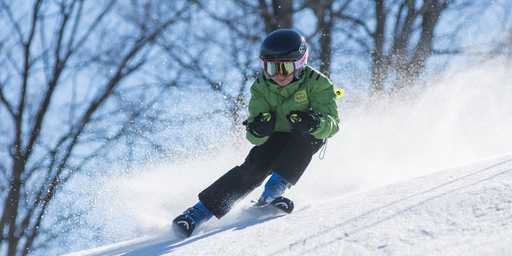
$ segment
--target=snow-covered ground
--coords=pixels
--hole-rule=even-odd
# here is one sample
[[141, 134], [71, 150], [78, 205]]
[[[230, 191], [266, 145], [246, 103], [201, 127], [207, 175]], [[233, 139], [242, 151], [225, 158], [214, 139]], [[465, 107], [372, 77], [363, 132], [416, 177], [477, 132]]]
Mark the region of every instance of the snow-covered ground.
[[[202, 226], [189, 239], [179, 240], [170, 231], [171, 220], [183, 211], [197, 202], [197, 194], [232, 167], [242, 162], [250, 148], [249, 144], [242, 150], [225, 149], [222, 153], [189, 162], [144, 166], [143, 171], [97, 183], [94, 211], [90, 212], [87, 222], [98, 234], [96, 243], [109, 246], [77, 252], [70, 255], [281, 255], [512, 255], [512, 91], [509, 68], [489, 67], [454, 74], [429, 87], [410, 101], [391, 100], [367, 106], [350, 97], [352, 92], [348, 91], [340, 107], [341, 120], [339, 133], [329, 141], [323, 161], [315, 156], [299, 183], [286, 192], [286, 196], [294, 200], [296, 209], [291, 215], [271, 217], [253, 214], [249, 201], [258, 197], [262, 190], [258, 188], [221, 220], [213, 219]], [[74, 243], [82, 248], [98, 247], [87, 240], [78, 240]], [[134, 234], [145, 238], [129, 240]], [[121, 243], [108, 242], [128, 240]]]
[[471, 165], [438, 172], [421, 177], [399, 182], [383, 187], [314, 204], [303, 205], [300, 199], [296, 200], [296, 210], [290, 215], [258, 219], [257, 215], [244, 214], [244, 206], [235, 211], [232, 215], [238, 215], [233, 224], [206, 225], [189, 239], [179, 240], [170, 233], [81, 252], [72, 255], [210, 255], [433, 255], [512, 255], [512, 156], [505, 156]]

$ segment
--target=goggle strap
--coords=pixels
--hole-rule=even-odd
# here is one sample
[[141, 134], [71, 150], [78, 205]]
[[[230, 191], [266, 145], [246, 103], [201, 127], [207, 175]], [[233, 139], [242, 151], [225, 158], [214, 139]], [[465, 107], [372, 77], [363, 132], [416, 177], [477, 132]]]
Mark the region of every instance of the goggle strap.
[[294, 62], [294, 65], [295, 69], [299, 69], [300, 68], [305, 64], [307, 63], [308, 53], [308, 48], [306, 48], [306, 51], [302, 58]]

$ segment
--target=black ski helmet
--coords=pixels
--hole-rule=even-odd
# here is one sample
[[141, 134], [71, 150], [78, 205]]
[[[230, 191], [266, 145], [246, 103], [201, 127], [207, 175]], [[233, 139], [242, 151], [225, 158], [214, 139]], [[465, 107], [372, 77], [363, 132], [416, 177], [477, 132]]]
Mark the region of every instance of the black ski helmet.
[[[280, 29], [269, 34], [263, 41], [260, 47], [260, 53], [259, 55], [260, 61], [297, 61], [303, 59], [302, 66], [296, 69], [294, 73], [295, 78], [300, 79], [303, 73], [304, 65], [307, 64], [308, 48], [306, 41], [302, 35], [294, 30], [288, 29]], [[271, 79], [265, 71], [264, 73], [267, 79]]]

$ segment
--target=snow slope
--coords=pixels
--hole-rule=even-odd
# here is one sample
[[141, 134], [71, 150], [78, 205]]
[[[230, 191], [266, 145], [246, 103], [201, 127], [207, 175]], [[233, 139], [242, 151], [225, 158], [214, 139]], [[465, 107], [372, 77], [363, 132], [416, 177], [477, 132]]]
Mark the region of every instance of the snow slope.
[[314, 204], [302, 202], [300, 197], [295, 200], [296, 208], [292, 215], [268, 217], [259, 220], [257, 215], [245, 214], [249, 206], [242, 206], [234, 210], [227, 219], [213, 220], [206, 224], [190, 238], [180, 241], [171, 233], [165, 233], [155, 236], [75, 253], [69, 255], [125, 255], [129, 256], [142, 255], [150, 256], [163, 255], [433, 255], [512, 255], [512, 156], [503, 156], [462, 167], [450, 169], [372, 189]]
[[[88, 233], [59, 248], [61, 252], [80, 251], [71, 255], [269, 255], [273, 254], [312, 255], [512, 255], [512, 117], [512, 80], [509, 67], [489, 66], [454, 73], [443, 78], [436, 84], [427, 87], [409, 100], [391, 99], [366, 105], [348, 88], [340, 104], [340, 132], [329, 140], [324, 159], [320, 161], [317, 154], [297, 185], [285, 193], [295, 201], [296, 209], [292, 215], [264, 219], [250, 214], [249, 202], [261, 194], [263, 188], [258, 188], [221, 220], [210, 220], [188, 240], [178, 240], [169, 232], [172, 219], [197, 202], [197, 194], [232, 167], [243, 162], [251, 146], [248, 142], [243, 149], [222, 147], [217, 154], [192, 159], [188, 162], [157, 163], [153, 166], [141, 165], [140, 169], [121, 177], [109, 177], [84, 187], [93, 192], [89, 214], [83, 217], [84, 226], [95, 232], [87, 238]], [[82, 186], [76, 186], [76, 194], [81, 194]], [[135, 237], [146, 237], [138, 240], [130, 240]]]

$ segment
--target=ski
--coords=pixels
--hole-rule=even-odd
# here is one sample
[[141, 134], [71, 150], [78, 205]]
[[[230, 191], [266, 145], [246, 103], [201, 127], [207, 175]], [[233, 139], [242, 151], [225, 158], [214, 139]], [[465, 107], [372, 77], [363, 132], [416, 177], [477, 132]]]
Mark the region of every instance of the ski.
[[288, 214], [289, 214], [293, 211], [294, 207], [293, 201], [285, 197], [281, 196], [276, 198], [273, 201], [268, 204], [259, 204], [258, 202], [252, 201], [253, 205], [253, 207], [261, 208], [265, 208], [269, 206], [270, 206]]

